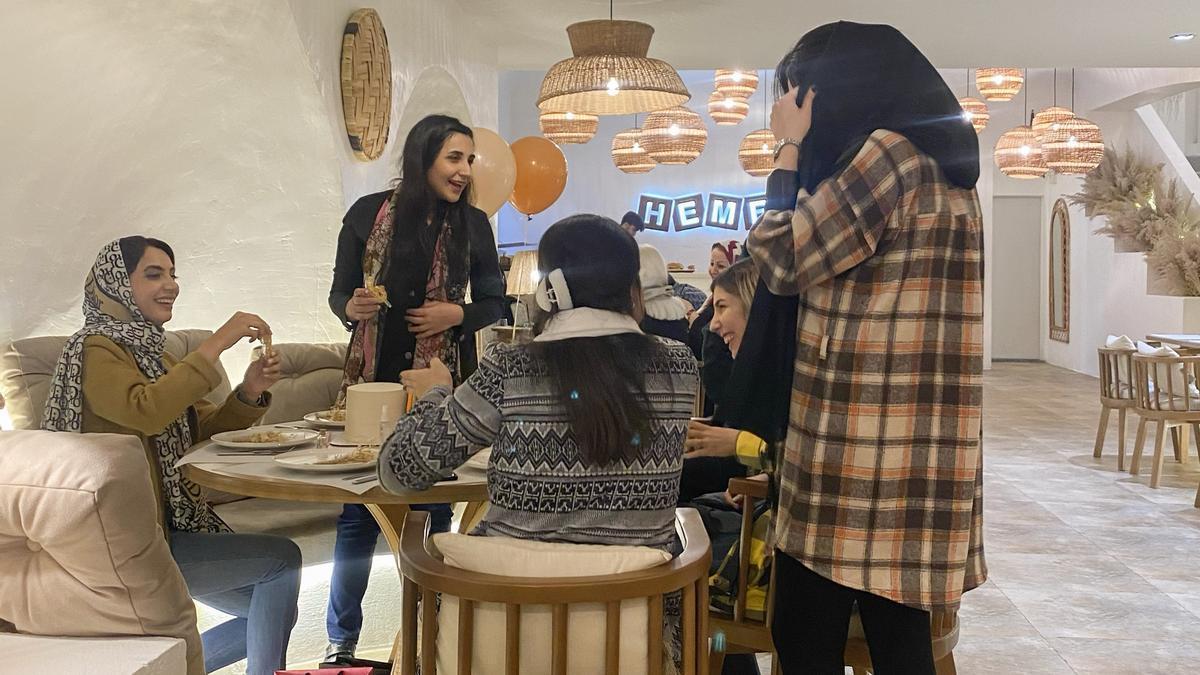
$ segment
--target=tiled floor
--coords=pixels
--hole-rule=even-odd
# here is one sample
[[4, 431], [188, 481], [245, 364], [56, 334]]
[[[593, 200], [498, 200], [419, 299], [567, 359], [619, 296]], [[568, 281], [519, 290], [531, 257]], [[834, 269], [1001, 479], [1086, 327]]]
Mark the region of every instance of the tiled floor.
[[[1168, 445], [1161, 487], [1148, 488], [1149, 457], [1144, 457], [1141, 477], [1117, 472], [1115, 415], [1102, 459], [1093, 459], [1092, 450], [1098, 417], [1098, 387], [1094, 379], [1040, 364], [998, 364], [985, 378], [985, 544], [992, 577], [987, 584], [965, 596], [961, 613], [962, 637], [955, 654], [960, 674], [1187, 673], [1200, 671], [1200, 510], [1192, 506], [1200, 475], [1194, 440], [1186, 464], [1176, 464]], [[332, 534], [329, 528], [335, 509], [251, 500], [222, 507], [222, 513], [237, 530], [264, 530], [264, 523], [280, 524], [271, 530], [295, 537], [304, 549], [306, 565], [298, 624], [289, 655], [298, 663], [310, 662], [322, 648]], [[377, 556], [368, 597], [364, 647], [385, 648], [397, 623], [398, 584], [390, 558]], [[1127, 436], [1131, 451], [1136, 425], [1131, 417]], [[203, 624], [210, 625], [214, 614], [204, 611]]]

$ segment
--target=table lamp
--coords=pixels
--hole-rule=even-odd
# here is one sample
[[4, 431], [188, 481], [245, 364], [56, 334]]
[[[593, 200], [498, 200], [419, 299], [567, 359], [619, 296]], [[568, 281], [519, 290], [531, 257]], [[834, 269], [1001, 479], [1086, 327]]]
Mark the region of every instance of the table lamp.
[[518, 298], [518, 308], [523, 310], [523, 317], [519, 316], [514, 311], [514, 323], [518, 326], [526, 326], [530, 324], [528, 306], [526, 302], [529, 296], [534, 294], [541, 277], [538, 268], [537, 250], [525, 250], [516, 252], [513, 256], [511, 267], [508, 273], [506, 293]]

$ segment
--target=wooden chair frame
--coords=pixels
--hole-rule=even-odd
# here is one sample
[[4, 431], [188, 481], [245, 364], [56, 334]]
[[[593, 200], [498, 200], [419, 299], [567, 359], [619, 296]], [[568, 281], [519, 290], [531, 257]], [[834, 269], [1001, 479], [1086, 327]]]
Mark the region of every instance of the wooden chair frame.
[[[1150, 484], [1150, 488], [1157, 488], [1161, 477], [1163, 448], [1167, 428], [1178, 428], [1179, 434], [1173, 437], [1176, 460], [1183, 462], [1187, 455], [1187, 427], [1191, 427], [1200, 447], [1200, 393], [1188, 384], [1198, 382], [1197, 377], [1200, 372], [1200, 355], [1171, 357], [1151, 356], [1136, 354], [1132, 358], [1134, 368], [1135, 410], [1140, 419], [1130, 471], [1131, 475], [1138, 475], [1145, 441], [1147, 423], [1156, 423], [1156, 440]], [[1176, 378], [1170, 375], [1178, 370], [1183, 372], [1183, 391], [1177, 391]], [[1195, 506], [1200, 507], [1200, 486]]]
[[[737, 591], [732, 618], [715, 613], [708, 619], [712, 635], [724, 634], [727, 647], [723, 652], [713, 651], [709, 672], [713, 675], [719, 675], [723, 662], [724, 653], [770, 653], [773, 658], [772, 674], [777, 675], [782, 671], [774, 651], [771, 628], [774, 611], [775, 566], [772, 566], [767, 593], [765, 620], [755, 620], [747, 616], [746, 605], [749, 565], [749, 556], [741, 553], [749, 550], [753, 531], [753, 501], [768, 498], [768, 486], [765, 482], [739, 478], [729, 480], [729, 494], [743, 496], [741, 531], [739, 535], [739, 550]], [[932, 612], [931, 617], [931, 631], [934, 660], [938, 675], [955, 675], [956, 669], [953, 658], [953, 648], [958, 644], [959, 626], [956, 612]], [[847, 641], [844, 659], [845, 665], [851, 667], [856, 675], [873, 672], [867, 641], [862, 638], [851, 637]]]
[[[1136, 406], [1135, 390], [1132, 379], [1134, 371], [1131, 360], [1137, 350], [1105, 348], [1098, 348], [1101, 414], [1094, 449], [1094, 458], [1101, 458], [1111, 410], [1118, 410], [1118, 471], [1125, 471], [1126, 423], [1128, 410]], [[1126, 378], [1120, 377], [1123, 370]]]
[[[446, 565], [427, 549], [428, 513], [409, 512], [402, 531], [398, 564], [402, 581], [401, 656], [394, 663], [393, 674], [416, 675], [419, 652], [421, 675], [436, 675], [437, 638], [436, 597], [438, 593], [459, 598], [458, 675], [471, 675], [474, 606], [482, 602], [504, 604], [506, 611], [506, 631], [503, 655], [507, 675], [519, 673], [521, 605], [550, 605], [552, 609], [552, 666], [554, 675], [567, 675], [569, 605], [583, 603], [606, 604], [605, 667], [608, 675], [619, 673], [621, 600], [645, 598], [649, 602], [647, 672], [651, 675], [663, 675], [663, 596], [681, 590], [682, 675], [708, 675], [708, 571], [712, 551], [699, 514], [693, 509], [680, 509], [678, 517], [682, 530], [683, 552], [669, 562], [644, 570], [611, 575], [553, 578], [512, 577], [471, 572]], [[418, 632], [417, 611], [421, 612], [421, 628]]]

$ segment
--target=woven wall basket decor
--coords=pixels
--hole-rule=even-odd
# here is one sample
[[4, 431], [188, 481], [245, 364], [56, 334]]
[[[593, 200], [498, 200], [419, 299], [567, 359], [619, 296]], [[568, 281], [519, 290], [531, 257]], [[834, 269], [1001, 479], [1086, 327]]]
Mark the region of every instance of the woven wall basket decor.
[[353, 13], [347, 23], [343, 35], [340, 74], [343, 109], [348, 139], [356, 158], [365, 161], [374, 160], [382, 155], [388, 140], [392, 99], [390, 54], [386, 34], [381, 20], [376, 10], [367, 8]]

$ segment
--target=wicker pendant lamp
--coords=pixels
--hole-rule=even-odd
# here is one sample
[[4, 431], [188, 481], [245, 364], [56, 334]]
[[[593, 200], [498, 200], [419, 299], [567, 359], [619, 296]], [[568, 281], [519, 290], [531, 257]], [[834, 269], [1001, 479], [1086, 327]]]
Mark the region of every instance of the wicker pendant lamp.
[[682, 104], [690, 100], [690, 94], [676, 70], [667, 62], [646, 57], [654, 30], [650, 25], [641, 22], [613, 20], [610, 1], [610, 19], [580, 22], [568, 26], [567, 31], [574, 56], [553, 65], [543, 79], [537, 102], [540, 110], [549, 112], [571, 110], [577, 114], [612, 115], [654, 111]]
[[739, 98], [745, 100], [749, 99], [756, 91], [759, 81], [758, 73], [734, 69], [717, 69], [714, 74], [714, 89], [727, 97]]
[[774, 147], [776, 143], [775, 137], [769, 128], [763, 128], [751, 132], [743, 138], [738, 151], [738, 158], [742, 168], [751, 176], [760, 177], [770, 174], [774, 167]]
[[539, 127], [543, 136], [557, 144], [580, 144], [587, 143], [596, 133], [598, 129], [599, 117], [594, 115], [578, 114], [571, 112], [544, 112], [539, 115]]
[[642, 129], [641, 143], [650, 157], [660, 164], [683, 165], [690, 163], [700, 155], [706, 145], [708, 133], [703, 120], [700, 115], [685, 107], [678, 106], [648, 114]]
[[641, 129], [637, 127], [635, 119], [635, 126], [621, 131], [614, 136], [611, 146], [611, 154], [614, 166], [621, 171], [628, 174], [640, 174], [649, 172], [656, 166], [656, 162], [647, 153], [640, 143]]
[[981, 68], [976, 70], [976, 85], [981, 95], [988, 101], [1009, 101], [1020, 91], [1025, 79], [1022, 71], [1016, 68]]
[[745, 100], [727, 96], [718, 91], [713, 91], [708, 101], [708, 110], [710, 116], [717, 125], [735, 125], [744, 120], [749, 111], [749, 104]]
[[[1019, 179], [1034, 179], [1044, 177], [1049, 170], [1044, 158], [1041, 145], [1030, 125], [1023, 125], [1006, 131], [998, 140], [994, 149], [994, 160], [997, 166], [1004, 175]], [[1026, 91], [1023, 109], [1028, 109], [1028, 95]]]
[[763, 121], [764, 127], [748, 133], [741, 141], [737, 155], [740, 164], [744, 171], [755, 178], [769, 175], [774, 168], [774, 149], [777, 141], [773, 133], [767, 126], [767, 113], [769, 106], [767, 100], [767, 91], [764, 86], [763, 95]]
[[[1059, 121], [1044, 131], [1041, 139], [1046, 162], [1049, 167], [1058, 173], [1068, 175], [1087, 175], [1101, 163], [1105, 150], [1103, 136], [1099, 126], [1089, 120], [1075, 116], [1073, 112], [1071, 118]], [[1072, 70], [1072, 107], [1074, 107], [1074, 70]]]
[[1075, 117], [1058, 123], [1057, 127], [1046, 131], [1044, 135], [1042, 145], [1045, 161], [1048, 167], [1061, 174], [1070, 175], [1087, 175], [1100, 164], [1104, 156], [1105, 147], [1100, 127], [1086, 118]]
[[1049, 107], [1043, 109], [1034, 114], [1031, 126], [1041, 144], [1045, 134], [1049, 129], [1056, 129], [1061, 122], [1075, 118], [1075, 114], [1070, 108], [1057, 106], [1057, 69], [1054, 69], [1053, 82], [1053, 104]]
[[990, 114], [986, 103], [976, 98], [970, 97], [962, 97], [958, 101], [963, 110], [963, 118], [970, 123], [977, 134], [985, 130], [990, 119]]

